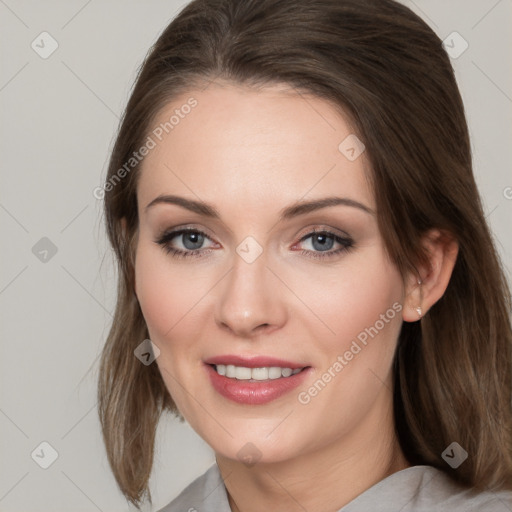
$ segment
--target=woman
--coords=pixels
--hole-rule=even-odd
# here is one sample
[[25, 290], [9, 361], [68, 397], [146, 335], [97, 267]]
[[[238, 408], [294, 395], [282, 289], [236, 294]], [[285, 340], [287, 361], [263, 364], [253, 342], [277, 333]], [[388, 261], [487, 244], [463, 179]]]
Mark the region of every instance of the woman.
[[120, 267], [117, 309], [102, 357], [99, 391], [99, 410], [109, 461], [123, 494], [137, 506], [147, 497], [157, 423], [164, 410], [187, 421], [215, 452], [217, 462], [162, 511], [365, 510], [510, 510], [512, 506], [512, 342], [509, 291], [486, 224], [473, 175], [467, 124], [450, 61], [434, 32], [407, 8], [391, 0], [194, 0], [171, 22], [146, 58], [129, 101], [114, 148], [105, 185], [105, 209], [108, 234]]

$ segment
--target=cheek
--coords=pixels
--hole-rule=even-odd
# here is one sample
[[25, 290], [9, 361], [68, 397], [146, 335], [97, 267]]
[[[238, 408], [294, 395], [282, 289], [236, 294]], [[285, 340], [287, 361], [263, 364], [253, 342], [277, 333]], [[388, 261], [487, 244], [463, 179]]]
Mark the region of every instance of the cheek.
[[[380, 246], [376, 246], [347, 258], [346, 263], [335, 268], [326, 273], [325, 268], [316, 270], [312, 267], [307, 279], [296, 283], [297, 295], [309, 298], [307, 302], [316, 318], [308, 315], [314, 321], [325, 335], [320, 338], [326, 341], [326, 351], [341, 350], [360, 334], [364, 338], [365, 329], [371, 329], [376, 323], [381, 337], [395, 335], [401, 320], [400, 312], [403, 293], [401, 277], [396, 267], [389, 262]], [[318, 320], [322, 320], [323, 326]]]
[[151, 336], [156, 341], [162, 341], [186, 314], [197, 299], [197, 290], [194, 294], [194, 286], [187, 286], [186, 276], [176, 270], [166, 258], [162, 251], [163, 256], [155, 253], [154, 249], [141, 245], [138, 250], [135, 266], [135, 283], [137, 296], [147, 325]]
[[[311, 354], [317, 353], [315, 372], [310, 381], [299, 391], [298, 402], [305, 407], [301, 410], [311, 424], [312, 431], [322, 429], [324, 433], [324, 439], [331, 439], [357, 426], [369, 412], [383, 389], [387, 390], [397, 340], [401, 325], [402, 282], [399, 272], [385, 257], [380, 249], [374, 248], [358, 258], [348, 259], [346, 265], [337, 269], [314, 296], [316, 312], [333, 333], [324, 328], [315, 320], [325, 334], [310, 338], [316, 340]], [[326, 417], [332, 418], [329, 422], [325, 422]], [[334, 418], [331, 411], [337, 411]]]
[[[336, 311], [331, 311], [333, 317], [337, 319], [337, 327], [341, 329], [345, 326], [350, 329], [348, 333], [353, 338], [358, 336], [374, 326], [384, 334], [385, 328], [393, 319], [395, 323], [400, 321], [400, 315], [395, 321], [396, 312], [392, 304], [399, 304], [401, 300], [400, 276], [392, 267], [379, 269], [377, 262], [371, 267], [358, 271], [354, 270], [344, 283], [340, 284], [338, 288], [343, 288], [339, 295], [339, 300], [344, 302], [343, 313], [335, 316]], [[381, 319], [384, 314], [384, 320]]]

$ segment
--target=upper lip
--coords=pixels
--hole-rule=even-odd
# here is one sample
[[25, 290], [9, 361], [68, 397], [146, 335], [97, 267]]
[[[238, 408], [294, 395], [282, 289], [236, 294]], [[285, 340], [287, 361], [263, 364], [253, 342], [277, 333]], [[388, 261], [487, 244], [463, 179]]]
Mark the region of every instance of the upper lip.
[[251, 356], [251, 357], [235, 355], [219, 355], [203, 360], [207, 364], [211, 364], [216, 365], [221, 364], [228, 365], [232, 365], [251, 368], [268, 367], [276, 367], [296, 369], [306, 367], [306, 365], [268, 356]]

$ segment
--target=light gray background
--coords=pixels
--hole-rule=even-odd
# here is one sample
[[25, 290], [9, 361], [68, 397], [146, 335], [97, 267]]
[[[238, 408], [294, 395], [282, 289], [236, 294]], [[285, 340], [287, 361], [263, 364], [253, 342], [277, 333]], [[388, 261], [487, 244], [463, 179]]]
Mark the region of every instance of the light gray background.
[[[106, 243], [100, 202], [93, 197], [93, 189], [103, 181], [115, 132], [137, 70], [152, 43], [185, 2], [161, 0], [150, 2], [119, 0], [28, 1], [0, 0], [0, 52], [1, 164], [0, 213], [2, 248], [0, 283], [1, 331], [0, 376], [0, 511], [132, 511], [118, 490], [106, 462], [96, 411], [96, 384], [98, 356], [108, 330], [115, 299], [115, 275], [111, 253]], [[466, 106], [474, 150], [475, 170], [489, 220], [507, 269], [512, 269], [511, 209], [512, 74], [509, 54], [512, 47], [512, 0], [419, 0], [404, 2], [425, 19], [443, 40], [455, 30], [469, 43], [469, 48], [453, 62]], [[188, 426], [170, 418], [160, 425], [155, 465], [151, 485], [156, 510], [161, 507], [215, 460], [210, 449]], [[42, 59], [30, 46], [42, 31], [48, 31], [60, 46], [48, 59]], [[59, 456], [48, 469], [42, 469], [30, 456], [43, 440], [51, 444]], [[31, 250], [42, 237], [48, 237], [58, 250], [43, 263]]]

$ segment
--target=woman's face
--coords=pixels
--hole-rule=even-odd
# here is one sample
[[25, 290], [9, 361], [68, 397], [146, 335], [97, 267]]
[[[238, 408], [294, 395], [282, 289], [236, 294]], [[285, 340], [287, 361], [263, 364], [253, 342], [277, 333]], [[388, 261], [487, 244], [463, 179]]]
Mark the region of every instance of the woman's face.
[[[153, 342], [161, 351], [156, 361], [170, 394], [188, 423], [222, 456], [239, 460], [282, 461], [347, 440], [352, 451], [391, 414], [391, 365], [399, 331], [404, 291], [400, 274], [387, 257], [377, 222], [375, 199], [365, 177], [366, 158], [346, 121], [328, 102], [276, 86], [258, 91], [227, 84], [215, 84], [179, 97], [161, 112], [151, 133], [138, 187], [139, 236], [136, 257], [136, 292]], [[170, 195], [179, 200], [153, 201]]]

